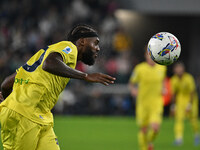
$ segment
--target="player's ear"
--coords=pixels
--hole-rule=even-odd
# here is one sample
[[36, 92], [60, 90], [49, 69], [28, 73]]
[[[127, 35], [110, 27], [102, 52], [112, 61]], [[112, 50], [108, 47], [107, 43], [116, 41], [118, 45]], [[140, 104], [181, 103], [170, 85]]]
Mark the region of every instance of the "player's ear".
[[80, 45], [84, 46], [86, 41], [85, 40], [84, 38], [80, 38], [79, 41]]

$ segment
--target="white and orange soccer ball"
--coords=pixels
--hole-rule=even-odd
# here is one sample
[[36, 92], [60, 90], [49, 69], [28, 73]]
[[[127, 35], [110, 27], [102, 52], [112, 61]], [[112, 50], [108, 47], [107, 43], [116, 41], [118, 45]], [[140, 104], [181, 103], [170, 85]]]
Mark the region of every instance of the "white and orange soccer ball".
[[175, 62], [179, 58], [181, 51], [181, 46], [179, 41], [173, 34], [166, 32], [161, 32], [156, 34], [149, 40], [148, 45], [148, 52], [152, 59], [154, 61], [159, 64], [164, 65], [169, 65]]

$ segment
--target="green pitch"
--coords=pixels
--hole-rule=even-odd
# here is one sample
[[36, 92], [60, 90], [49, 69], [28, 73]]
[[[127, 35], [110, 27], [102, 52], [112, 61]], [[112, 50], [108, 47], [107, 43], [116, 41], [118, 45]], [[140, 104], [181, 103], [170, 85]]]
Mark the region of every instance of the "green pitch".
[[[137, 133], [138, 129], [136, 125], [135, 119], [130, 117], [79, 117], [71, 116], [73, 117], [55, 116], [55, 130], [61, 149], [62, 150], [138, 150], [137, 137]], [[173, 121], [170, 119], [165, 119], [162, 124], [161, 131], [156, 140], [155, 145], [155, 150], [199, 150], [200, 146], [197, 147], [193, 146], [193, 138], [192, 131], [188, 122], [186, 122], [185, 127], [185, 132], [184, 145], [179, 147], [173, 146]]]

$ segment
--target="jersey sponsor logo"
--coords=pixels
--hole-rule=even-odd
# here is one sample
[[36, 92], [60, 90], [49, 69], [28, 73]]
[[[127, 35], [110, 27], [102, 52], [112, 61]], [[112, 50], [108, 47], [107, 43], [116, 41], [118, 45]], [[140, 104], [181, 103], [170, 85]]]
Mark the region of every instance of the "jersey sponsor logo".
[[71, 48], [67, 46], [64, 50], [61, 50], [67, 54], [68, 54], [73, 50]]
[[14, 83], [19, 83], [20, 85], [24, 84], [28, 84], [29, 80], [30, 79], [26, 79], [20, 78], [22, 79], [16, 78], [15, 79]]

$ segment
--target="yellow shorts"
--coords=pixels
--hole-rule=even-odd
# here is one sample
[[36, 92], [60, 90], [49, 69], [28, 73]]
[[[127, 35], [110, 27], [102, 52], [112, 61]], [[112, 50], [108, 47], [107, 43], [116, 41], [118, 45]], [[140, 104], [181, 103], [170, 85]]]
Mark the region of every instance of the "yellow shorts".
[[141, 127], [148, 126], [153, 123], [155, 123], [160, 124], [162, 121], [163, 109], [163, 105], [157, 105], [153, 107], [149, 105], [144, 105], [140, 104], [136, 106], [136, 116], [137, 124]]
[[56, 136], [51, 125], [41, 125], [33, 122], [19, 114], [14, 111], [9, 109], [5, 107], [3, 107], [0, 113], [1, 131], [1, 137], [4, 150], [60, 150]]

